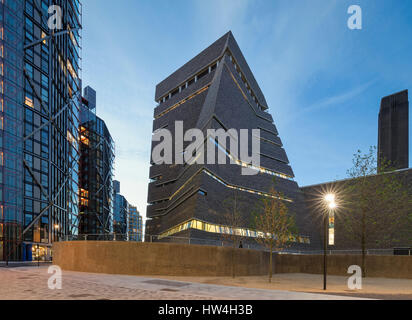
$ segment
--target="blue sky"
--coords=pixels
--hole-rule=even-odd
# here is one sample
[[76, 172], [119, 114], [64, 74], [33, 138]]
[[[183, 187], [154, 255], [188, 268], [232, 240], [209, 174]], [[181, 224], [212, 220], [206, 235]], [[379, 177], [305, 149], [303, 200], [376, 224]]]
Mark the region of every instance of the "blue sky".
[[[92, 86], [97, 92], [97, 112], [106, 122], [116, 143], [115, 178], [121, 181], [121, 193], [145, 216], [146, 207], [155, 85], [166, 77], [229, 30], [233, 33], [265, 96], [299, 184], [301, 186], [345, 178], [347, 169], [351, 167], [352, 155], [359, 149], [366, 151], [372, 145], [377, 145], [377, 121], [381, 97], [406, 89], [412, 90], [412, 0], [277, 0], [174, 0], [118, 0], [114, 1], [83, 0], [83, 84]], [[363, 29], [354, 31], [347, 27], [348, 7], [353, 4], [361, 5], [363, 15]]]

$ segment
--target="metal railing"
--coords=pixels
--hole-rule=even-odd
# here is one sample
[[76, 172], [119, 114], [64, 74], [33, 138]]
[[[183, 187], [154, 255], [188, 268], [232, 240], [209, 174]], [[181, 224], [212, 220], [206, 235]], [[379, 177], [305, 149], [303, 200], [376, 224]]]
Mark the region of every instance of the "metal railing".
[[[145, 242], [161, 242], [180, 243], [184, 243], [194, 245], [204, 245], [224, 247], [233, 247], [233, 241], [226, 239], [206, 239], [191, 237], [164, 236], [154, 235], [145, 235]], [[264, 248], [256, 242], [250, 242], [243, 240], [241, 248], [250, 249], [262, 250]], [[239, 248], [239, 243], [235, 246]]]
[[142, 234], [128, 234], [110, 233], [106, 233], [104, 234], [87, 234], [71, 235], [67, 235], [61, 240], [68, 241], [125, 241], [138, 242], [142, 242], [144, 238]]
[[[298, 255], [321, 255], [323, 254], [323, 250], [298, 250], [288, 249], [286, 250], [278, 253], [300, 254]], [[327, 250], [327, 254], [330, 255], [362, 255], [362, 250], [352, 249], [348, 250]], [[366, 255], [394, 255], [394, 250], [393, 248], [391, 249], [370, 249], [366, 250]]]
[[4, 261], [0, 261], [0, 268], [8, 268], [27, 267], [31, 267], [38, 266], [36, 267], [44, 266], [48, 266], [52, 264], [52, 260], [50, 259], [51, 260], [41, 261], [34, 260], [32, 261], [10, 261], [6, 262]]
[[[233, 243], [227, 240], [222, 240], [206, 239], [190, 237], [165, 236], [153, 235], [149, 235], [139, 235], [140, 242], [165, 242], [200, 245], [222, 246], [229, 247], [233, 246]], [[107, 233], [109, 234], [85, 234], [66, 236], [63, 241], [134, 241], [129, 239], [127, 234]], [[242, 245], [243, 248], [252, 249], [263, 249], [263, 247], [258, 244], [244, 243]]]

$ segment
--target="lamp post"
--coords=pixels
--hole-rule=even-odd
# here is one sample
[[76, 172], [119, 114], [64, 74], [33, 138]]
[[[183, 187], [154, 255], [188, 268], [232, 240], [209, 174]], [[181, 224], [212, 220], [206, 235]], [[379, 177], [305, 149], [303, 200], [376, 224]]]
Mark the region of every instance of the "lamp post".
[[37, 245], [37, 259], [38, 267], [40, 267], [40, 248], [38, 243]]
[[324, 249], [323, 247], [324, 254], [323, 265], [324, 263], [323, 270], [324, 277], [323, 286], [323, 290], [327, 290], [327, 255], [328, 233], [328, 229], [330, 212], [332, 212], [336, 207], [337, 206], [335, 202], [335, 195], [333, 194], [327, 194], [324, 199], [325, 200], [327, 209], [325, 210], [324, 219]]

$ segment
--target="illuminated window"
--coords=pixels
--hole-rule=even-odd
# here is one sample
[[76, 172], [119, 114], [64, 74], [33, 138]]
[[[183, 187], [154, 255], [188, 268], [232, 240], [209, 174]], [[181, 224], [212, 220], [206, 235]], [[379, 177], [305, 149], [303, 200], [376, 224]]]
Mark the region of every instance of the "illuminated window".
[[[181, 224], [172, 228], [158, 236], [160, 240], [161, 239], [183, 231], [190, 229], [194, 229], [208, 232], [212, 233], [229, 234], [233, 234], [245, 237], [255, 238], [260, 237], [260, 238], [269, 237], [274, 237], [270, 233], [266, 234], [262, 232], [248, 229], [246, 228], [232, 228], [228, 226], [224, 226], [205, 222], [194, 219], [189, 221], [188, 221]], [[310, 244], [310, 240], [309, 237], [303, 236], [295, 237], [291, 236], [288, 240], [294, 242]]]
[[73, 136], [70, 131], [67, 131], [67, 139], [72, 145], [76, 140]]
[[70, 61], [68, 59], [67, 61], [67, 68], [73, 78], [73, 79], [77, 79], [77, 75]]
[[213, 143], [235, 163], [242, 166], [243, 167], [247, 167], [254, 170], [258, 171], [258, 172], [267, 174], [289, 180], [293, 181], [293, 177], [287, 175], [283, 173], [276, 172], [262, 167], [257, 167], [250, 164], [242, 161], [238, 159], [233, 156], [225, 149], [214, 139], [211, 137], [209, 137], [209, 140]]
[[89, 197], [89, 193], [88, 191], [84, 189], [80, 189], [80, 196], [84, 198], [88, 198]]
[[42, 42], [43, 44], [47, 44], [47, 40], [45, 39], [43, 38], [46, 38], [46, 35], [42, 30], [41, 35], [41, 39], [44, 39]]
[[58, 55], [58, 59], [61, 69], [64, 73], [66, 76], [67, 72], [63, 60], [60, 55]]
[[25, 99], [25, 104], [30, 107], [32, 108], [34, 107], [33, 100], [26, 96]]
[[[258, 191], [253, 190], [240, 187], [233, 186], [228, 184], [221, 179], [210, 172], [208, 170], [204, 169], [203, 172], [204, 172], [211, 177], [220, 183], [231, 189], [233, 189], [245, 192], [256, 194], [267, 197], [273, 197], [272, 195]], [[290, 199], [286, 198], [282, 198], [280, 199], [289, 202], [294, 202]]]
[[80, 141], [84, 144], [88, 146], [89, 146], [89, 139], [83, 135], [80, 135]]

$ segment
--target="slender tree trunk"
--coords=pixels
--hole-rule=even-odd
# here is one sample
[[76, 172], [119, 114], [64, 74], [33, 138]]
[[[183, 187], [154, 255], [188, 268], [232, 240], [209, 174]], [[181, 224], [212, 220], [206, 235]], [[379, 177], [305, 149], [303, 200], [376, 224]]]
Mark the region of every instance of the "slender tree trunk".
[[362, 254], [362, 277], [366, 277], [366, 220], [365, 211], [363, 211], [362, 214], [362, 236], [361, 240]]
[[273, 245], [271, 242], [270, 247], [270, 254], [269, 269], [269, 283], [271, 283], [272, 279], [272, 268], [273, 260], [272, 253], [273, 249]]
[[235, 254], [236, 246], [236, 242], [234, 242], [232, 252], [232, 278], [235, 278]]

